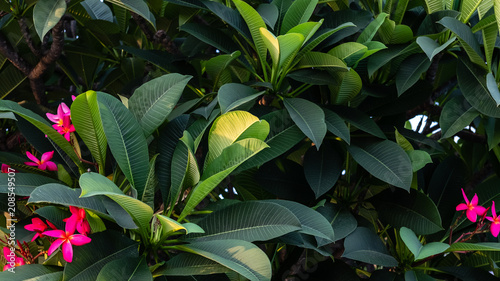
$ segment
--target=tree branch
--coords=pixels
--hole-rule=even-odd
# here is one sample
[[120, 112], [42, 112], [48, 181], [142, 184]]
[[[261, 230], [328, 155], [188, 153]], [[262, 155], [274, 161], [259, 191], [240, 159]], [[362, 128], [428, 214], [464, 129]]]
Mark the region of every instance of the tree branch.
[[38, 57], [40, 57], [42, 54], [40, 50], [36, 48], [35, 48], [32, 37], [30, 33], [29, 27], [27, 26], [26, 21], [24, 17], [20, 17], [18, 20], [18, 23], [20, 27], [22, 35], [28, 46], [32, 52], [34, 54]]
[[32, 69], [32, 66], [26, 61], [15, 51], [13, 47], [8, 40], [3, 34], [4, 33], [0, 32], [0, 53], [6, 57], [13, 65], [27, 76], [28, 76]]

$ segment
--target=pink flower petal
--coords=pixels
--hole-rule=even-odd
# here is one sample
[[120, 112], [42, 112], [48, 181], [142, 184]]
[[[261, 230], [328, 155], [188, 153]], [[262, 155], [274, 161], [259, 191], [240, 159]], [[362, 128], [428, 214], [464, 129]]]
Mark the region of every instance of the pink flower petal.
[[72, 235], [69, 239], [72, 245], [79, 246], [86, 244], [91, 242], [91, 238], [88, 237], [84, 235], [78, 234], [74, 234], [76, 235]]
[[474, 205], [474, 206], [478, 204], [478, 197], [476, 193], [473, 198], [470, 203], [470, 204]]
[[467, 205], [469, 204], [469, 200], [468, 200], [467, 196], [466, 196], [464, 191], [462, 187], [461, 191], [462, 189], [462, 193], [465, 201]]
[[38, 237], [42, 237], [43, 236], [39, 233], [36, 233], [32, 239], [31, 242], [35, 241]]
[[66, 235], [65, 236], [65, 231], [61, 230], [50, 230], [42, 233], [44, 235], [52, 237], [60, 238], [64, 238]]
[[63, 101], [59, 106], [59, 108], [61, 108], [63, 113], [65, 116], [69, 116], [70, 114], [70, 109]]
[[53, 114], [49, 113], [46, 113], [47, 118], [52, 122], [57, 123], [59, 122], [59, 118], [58, 115]]
[[51, 171], [56, 171], [58, 170], [57, 166], [54, 162], [50, 161], [47, 162], [43, 164], [46, 164], [48, 170]]
[[29, 159], [36, 163], [40, 163], [40, 161], [28, 151], [27, 150], [26, 154]]
[[77, 228], [78, 232], [84, 235], [88, 235], [90, 233], [91, 229], [88, 221], [85, 220], [78, 224], [77, 223]]
[[48, 220], [46, 220], [48, 226], [53, 229], [55, 230], [58, 228]]
[[11, 252], [9, 247], [3, 247], [3, 253], [6, 260], [8, 260], [11, 258], [8, 256], [10, 253]]
[[25, 165], [32, 166], [38, 166], [38, 164], [33, 162], [24, 162]]
[[468, 218], [471, 222], [476, 222], [477, 218], [477, 213], [475, 211], [471, 210], [467, 210], [466, 213], [466, 214]]
[[1, 167], [1, 173], [8, 173], [9, 171], [10, 166], [5, 164], [2, 164]]
[[53, 252], [59, 248], [59, 246], [66, 240], [64, 239], [58, 239], [54, 241], [51, 245], [48, 250], [48, 253], [46, 253], [50, 256]]
[[476, 206], [475, 205], [474, 210], [477, 214], [477, 215], [482, 216], [486, 213], [486, 208], [485, 208], [481, 206]]
[[78, 215], [79, 209], [78, 207], [73, 206], [69, 206], [69, 209], [72, 215]]
[[456, 207], [456, 211], [458, 211], [467, 210], [468, 208], [468, 207], [465, 203], [461, 203]]
[[49, 151], [51, 152], [47, 152], [43, 154], [41, 158], [41, 162], [43, 163], [50, 160], [53, 157], [54, 151]]
[[76, 98], [76, 96], [75, 95], [71, 95], [72, 100], [74, 101]]
[[46, 170], [46, 168], [47, 164], [45, 163], [43, 163], [39, 165], [38, 168], [38, 169], [42, 170]]
[[495, 207], [495, 203], [496, 202], [492, 201], [492, 213], [493, 217], [497, 217]]
[[70, 134], [71, 133], [67, 132], [65, 134], [64, 132], [64, 137], [69, 143], [70, 139]]
[[67, 219], [65, 227], [66, 232], [73, 234], [75, 231], [77, 226], [78, 218], [76, 215], [73, 215]]
[[73, 258], [73, 253], [72, 244], [68, 241], [67, 241], [62, 244], [62, 251], [64, 260], [65, 260], [70, 263], [72, 262]]
[[490, 230], [493, 236], [496, 237], [499, 235], [500, 231], [500, 224], [496, 223], [492, 223], [490, 227]]
[[4, 266], [3, 271], [7, 271], [10, 267], [10, 264], [8, 263]]
[[17, 257], [15, 261], [16, 266], [20, 266], [25, 264], [25, 262], [23, 258], [19, 257]]
[[494, 218], [492, 217], [487, 216], [487, 217], [484, 218], [492, 222], [494, 221]]

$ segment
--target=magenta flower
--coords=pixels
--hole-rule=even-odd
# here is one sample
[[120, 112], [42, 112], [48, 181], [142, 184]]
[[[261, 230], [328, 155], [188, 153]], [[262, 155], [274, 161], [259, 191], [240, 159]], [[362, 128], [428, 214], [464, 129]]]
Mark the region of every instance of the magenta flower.
[[58, 170], [57, 165], [53, 162], [48, 160], [52, 159], [54, 151], [47, 152], [42, 155], [41, 160], [39, 160], [28, 151], [27, 150], [26, 154], [29, 159], [33, 161], [34, 162], [25, 162], [26, 165], [33, 166], [37, 166], [40, 170], [44, 170], [48, 169], [50, 171], [56, 171]]
[[70, 110], [68, 106], [64, 103], [61, 103], [58, 108], [57, 110], [57, 114], [46, 113], [47, 118], [51, 121], [61, 126], [63, 125], [63, 117], [66, 116], [70, 116]]
[[91, 242], [91, 238], [81, 234], [74, 234], [75, 228], [71, 229], [70, 224], [66, 223], [65, 231], [61, 230], [54, 230], [46, 231], [42, 234], [44, 235], [57, 238], [48, 249], [48, 255], [50, 255], [58, 248], [62, 245], [62, 251], [64, 260], [70, 263], [73, 259], [73, 246], [80, 246]]
[[2, 164], [1, 167], [1, 173], [7, 173], [12, 172], [17, 173], [18, 171], [14, 169], [12, 169], [10, 165], [4, 164]]
[[482, 216], [486, 213], [486, 208], [477, 205], [478, 203], [478, 198], [476, 193], [473, 198], [470, 202], [465, 194], [464, 190], [462, 189], [463, 196], [466, 203], [460, 203], [456, 208], [457, 212], [458, 211], [466, 210], [466, 214], [468, 219], [473, 222], [476, 222], [477, 218], [477, 215]]
[[497, 237], [500, 232], [500, 219], [496, 214], [495, 206], [495, 202], [493, 200], [492, 205], [492, 213], [493, 217], [488, 217], [488, 216], [485, 218], [492, 222], [490, 226], [490, 230], [493, 236], [496, 237]]
[[50, 226], [51, 229], [56, 230], [57, 228], [56, 226], [51, 223], [47, 220], [46, 219], [47, 224], [46, 224], [39, 218], [32, 218], [32, 224], [25, 225], [25, 229], [29, 231], [33, 231], [37, 232], [31, 241], [33, 241], [39, 237], [42, 238], [44, 237], [43, 232], [47, 230]]
[[64, 136], [67, 141], [70, 141], [70, 134], [71, 132], [75, 132], [75, 128], [73, 124], [71, 124], [70, 116], [63, 116], [61, 120], [62, 121], [61, 124], [55, 124], [54, 123], [53, 128], [57, 130], [57, 132]]
[[3, 271], [5, 271], [12, 267], [15, 267], [20, 266], [25, 264], [25, 262], [23, 258], [19, 257], [16, 256], [15, 252], [12, 252], [9, 247], [3, 247], [3, 250], [4, 256], [7, 262], [8, 263], [4, 266]]
[[84, 209], [72, 206], [69, 207], [69, 208], [72, 215], [68, 218], [62, 220], [66, 223], [66, 227], [73, 231], [73, 233], [75, 228], [80, 234], [87, 235], [90, 233], [91, 229], [89, 223], [86, 219], [86, 214]]
[[73, 102], [76, 98], [76, 96], [75, 95], [71, 95], [72, 100]]

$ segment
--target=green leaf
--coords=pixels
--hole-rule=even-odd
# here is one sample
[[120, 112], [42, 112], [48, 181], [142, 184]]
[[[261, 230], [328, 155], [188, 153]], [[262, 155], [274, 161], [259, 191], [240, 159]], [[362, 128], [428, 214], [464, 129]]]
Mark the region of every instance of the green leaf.
[[[500, 2], [494, 1], [493, 0], [494, 7], [494, 11], [495, 17], [496, 19], [500, 19]], [[500, 21], [498, 20], [496, 20], [497, 25], [499, 30], [500, 30]]]
[[304, 38], [302, 46], [312, 37], [322, 24], [323, 23], [323, 19], [322, 19], [318, 22], [305, 22], [294, 27], [290, 29], [287, 33], [299, 33], [303, 35], [305, 39]]
[[301, 230], [301, 226], [300, 222], [295, 215], [286, 208], [277, 204], [270, 202], [249, 201], [247, 202], [237, 203], [218, 211], [212, 213], [198, 222], [198, 225], [205, 230], [205, 234], [191, 236], [197, 241], [236, 239], [250, 242], [259, 241], [266, 241], [294, 231]]
[[146, 137], [150, 135], [165, 121], [176, 105], [182, 93], [188, 82], [193, 76], [183, 75], [175, 73], [167, 74], [147, 82], [135, 90], [133, 95], [129, 100], [129, 108], [139, 122]]
[[233, 53], [239, 48], [231, 39], [228, 35], [221, 31], [212, 27], [206, 25], [194, 23], [187, 23], [180, 26], [180, 30], [187, 32], [201, 41], [206, 43], [227, 54]]
[[416, 54], [404, 60], [396, 76], [396, 85], [398, 92], [398, 97], [402, 94], [416, 83], [420, 78], [422, 74], [427, 71], [431, 64], [431, 62], [425, 55], [421, 54]]
[[[222, 115], [215, 120], [210, 130], [208, 138], [208, 145], [209, 151], [205, 161], [205, 166], [209, 165], [212, 161], [220, 155], [224, 149], [242, 138], [247, 137], [257, 138], [263, 140], [267, 137], [269, 130], [269, 124], [264, 120], [260, 120], [250, 113], [243, 111], [231, 111]], [[245, 135], [248, 133], [252, 133], [252, 135]], [[251, 131], [247, 130], [251, 128], [253, 129]]]
[[369, 77], [372, 77], [377, 70], [395, 60], [402, 60], [412, 54], [419, 53], [421, 52], [420, 48], [417, 43], [413, 42], [413, 43], [407, 46], [404, 45], [400, 46], [396, 46], [379, 52], [370, 57], [367, 68]]
[[413, 150], [411, 151], [407, 151], [407, 153], [410, 158], [413, 172], [416, 172], [426, 166], [427, 164], [432, 163], [432, 161], [431, 157], [428, 152], [421, 150]]
[[495, 102], [492, 98], [487, 86], [486, 75], [487, 75], [486, 71], [467, 61], [460, 59], [457, 68], [457, 80], [464, 97], [473, 107], [481, 113], [496, 118], [500, 118], [500, 108], [497, 107]]
[[[438, 11], [444, 10], [444, 1], [442, 0], [425, 0], [425, 4], [426, 12], [429, 14], [431, 14]], [[450, 8], [449, 6], [448, 8]]]
[[209, 275], [213, 276], [213, 274], [231, 272], [231, 270], [225, 266], [210, 259], [208, 259], [198, 255], [187, 253], [181, 253], [176, 255], [167, 261], [165, 265], [154, 271], [154, 276], [181, 276], [204, 275]]
[[[219, 55], [211, 59], [206, 62], [206, 71], [207, 73], [213, 81], [214, 88], [218, 88], [227, 83], [224, 78], [226, 73], [228, 73], [228, 68], [231, 63], [239, 57], [241, 53], [239, 51], [235, 51], [235, 52], [231, 54]], [[229, 83], [232, 80], [229, 78]]]
[[326, 218], [316, 211], [311, 208], [301, 204], [293, 201], [281, 200], [264, 200], [264, 202], [268, 202], [278, 204], [286, 208], [290, 211], [297, 217], [303, 229], [298, 232], [301, 233], [311, 235], [316, 237], [322, 239], [326, 240], [325, 244], [331, 243], [335, 241], [334, 233], [330, 223]]
[[30, 110], [24, 108], [17, 103], [12, 101], [4, 100], [0, 100], [0, 111], [5, 111], [12, 112], [21, 117], [35, 126], [41, 131], [57, 145], [61, 150], [65, 152], [76, 165], [82, 170], [84, 169], [82, 164], [74, 150], [71, 144], [60, 134], [44, 119]]
[[396, 259], [390, 255], [380, 238], [370, 229], [363, 227], [358, 227], [357, 229], [345, 238], [344, 243], [345, 250], [343, 254], [343, 257], [367, 263], [390, 267], [398, 266], [398, 263]]
[[147, 144], [143, 129], [134, 116], [120, 101], [108, 94], [97, 92], [97, 98], [98, 104], [104, 130], [110, 149], [120, 168], [132, 186], [137, 190], [138, 194], [143, 194], [149, 169], [149, 156]]
[[213, 240], [215, 241], [197, 242], [189, 244], [176, 246], [179, 250], [199, 255], [212, 260], [222, 265], [227, 267], [252, 281], [267, 281], [271, 280], [271, 265], [267, 256], [261, 249], [249, 242], [238, 240]]
[[91, 235], [91, 242], [82, 246], [74, 247], [74, 259], [72, 263], [67, 263], [64, 269], [64, 280], [80, 281], [95, 280], [104, 266], [110, 262], [124, 258], [133, 258], [138, 257], [138, 244], [124, 235], [125, 234], [110, 230]]
[[384, 140], [385, 141], [374, 142], [366, 146], [360, 147], [352, 145], [348, 147], [348, 149], [355, 161], [359, 164], [375, 177], [395, 186], [409, 191], [411, 185], [413, 173], [412, 167], [410, 159], [404, 150], [398, 145], [392, 141]]
[[[58, 183], [58, 180], [47, 177], [40, 175], [28, 173], [15, 173], [15, 196], [30, 196], [31, 192], [37, 187], [45, 184], [52, 183]], [[7, 193], [11, 192], [9, 189], [9, 177], [8, 173], [0, 173], [0, 193]]]
[[241, 0], [233, 0], [236, 7], [247, 24], [249, 29], [259, 58], [261, 62], [266, 62], [267, 50], [266, 45], [265, 45], [260, 33], [260, 28], [266, 28], [264, 21], [257, 11], [250, 6], [250, 5], [246, 3]]
[[154, 205], [155, 193], [157, 189], [158, 185], [158, 179], [156, 173], [156, 164], [157, 158], [159, 154], [155, 154], [151, 159], [149, 163], [149, 170], [148, 177], [144, 190], [143, 194], [138, 194], [138, 196], [142, 202], [143, 202], [149, 206], [153, 209], [154, 209]]
[[279, 46], [279, 58], [278, 69], [285, 71], [288, 69], [288, 64], [292, 61], [302, 45], [304, 41], [304, 36], [299, 33], [286, 33], [288, 34], [278, 36], [277, 38]]
[[384, 133], [373, 119], [365, 113], [361, 111], [354, 108], [340, 107], [335, 107], [333, 111], [339, 115], [346, 121], [359, 129], [372, 135], [382, 139], [387, 139]]
[[375, 196], [371, 202], [376, 206], [380, 220], [397, 228], [403, 227], [403, 226], [411, 229], [419, 235], [425, 235], [435, 233], [443, 229], [440, 215], [436, 206], [430, 198], [424, 194], [412, 188], [409, 192], [397, 189], [393, 192], [387, 190]]
[[[341, 206], [328, 202], [324, 206], [320, 206], [315, 210], [321, 214], [328, 220], [332, 227], [334, 231], [336, 241], [344, 238], [354, 231], [357, 227], [357, 223], [356, 219], [349, 210], [339, 207]], [[319, 241], [319, 244], [322, 244], [321, 241]]]
[[332, 55], [326, 53], [316, 52], [311, 52], [304, 54], [303, 58], [302, 58], [295, 67], [296, 69], [309, 68], [326, 68], [335, 70], [340, 71], [348, 71], [348, 69], [344, 62], [343, 62], [338, 58]]
[[483, 57], [480, 46], [469, 27], [458, 20], [454, 18], [450, 17], [445, 17], [438, 22], [444, 26], [449, 29], [458, 37], [461, 44], [468, 55], [471, 61], [483, 68], [487, 68], [485, 63]]
[[327, 128], [325, 121], [325, 115], [322, 109], [316, 104], [304, 99], [298, 98], [284, 98], [284, 104], [292, 119], [305, 135], [310, 138], [315, 145], [318, 151], [326, 134]]
[[106, 0], [106, 1], [125, 9], [129, 11], [137, 14], [142, 17], [150, 23], [154, 27], [156, 27], [155, 17], [154, 16], [150, 11], [148, 6], [147, 3], [142, 0]]
[[421, 271], [409, 270], [410, 271], [406, 271], [404, 276], [405, 280], [406, 281], [437, 281], [434, 278]]
[[343, 119], [337, 114], [329, 109], [323, 108], [323, 110], [325, 114], [325, 120], [327, 127], [328, 131], [339, 137], [343, 140], [348, 144], [350, 144], [350, 135], [349, 130]]
[[117, 259], [110, 262], [103, 266], [97, 277], [96, 281], [121, 280], [142, 280], [146, 281], [153, 280], [153, 277], [149, 269], [144, 256], [140, 257], [133, 257]]
[[432, 242], [425, 245], [422, 245], [419, 240], [415, 234], [411, 229], [404, 227], [400, 228], [400, 234], [401, 238], [409, 249], [415, 256], [415, 260], [419, 260], [424, 259], [428, 257], [442, 253], [448, 249], [450, 245], [444, 243], [436, 242]]
[[462, 3], [460, 10], [461, 14], [460, 15], [460, 20], [465, 23], [469, 20], [472, 15], [477, 11], [478, 7], [482, 1], [483, 0], [464, 0]]
[[[206, 1], [202, 3], [211, 11], [220, 18], [226, 23], [234, 28], [242, 35], [247, 39], [251, 39], [251, 35], [247, 25], [246, 25], [244, 20], [241, 15], [238, 11], [232, 9], [220, 3], [212, 1]], [[266, 26], [261, 26], [264, 27]]]
[[40, 264], [30, 264], [17, 267], [14, 268], [14, 273], [7, 270], [0, 273], [0, 279], [13, 281], [18, 280], [30, 280], [37, 281], [62, 280], [63, 273], [60, 269], [60, 267], [52, 266], [47, 266]]
[[36, 31], [39, 37], [42, 42], [45, 36], [60, 20], [66, 11], [67, 6], [65, 0], [42, 0], [37, 2], [33, 10], [33, 20]]
[[341, 157], [337, 151], [330, 145], [323, 145], [318, 151], [312, 147], [308, 149], [304, 156], [303, 164], [305, 177], [309, 185], [316, 195], [316, 199], [329, 191], [335, 184], [339, 178], [342, 171], [342, 166], [343, 162]]
[[98, 0], [86, 0], [80, 3], [85, 9], [93, 19], [109, 21], [109, 22], [113, 22], [113, 14], [110, 8], [104, 3]]
[[280, 31], [280, 34], [285, 34], [291, 29], [296, 26], [306, 22], [309, 20], [315, 9], [318, 2], [318, 0], [295, 0], [288, 9], [283, 19]]
[[277, 38], [270, 31], [265, 28], [261, 27], [259, 30], [260, 34], [265, 45], [270, 54], [273, 64], [273, 68], [277, 68], [279, 63], [280, 51], [279, 43]]
[[337, 82], [339, 80], [341, 81], [338, 83], [333, 83], [328, 86], [331, 92], [330, 96], [332, 104], [346, 104], [354, 99], [360, 92], [362, 88], [362, 82], [361, 78], [355, 70], [352, 68], [347, 72], [335, 72], [332, 76], [336, 77]]
[[419, 36], [416, 41], [417, 43], [422, 49], [430, 60], [432, 60], [434, 56], [441, 52], [450, 46], [456, 39], [456, 37], [452, 37], [442, 45], [440, 45], [434, 40], [428, 37], [424, 36]]
[[107, 140], [104, 131], [99, 111], [96, 92], [92, 91], [89, 91], [78, 96], [73, 102], [71, 106], [71, 117], [76, 130], [87, 146], [95, 159], [99, 167], [99, 172], [103, 175], [106, 161]]
[[363, 57], [368, 50], [368, 47], [362, 44], [355, 42], [346, 42], [335, 47], [328, 51], [328, 54], [332, 55], [344, 61], [348, 66], [352, 66]]
[[470, 125], [473, 120], [479, 115], [479, 112], [474, 108], [466, 101], [462, 95], [454, 97], [450, 100], [444, 105], [440, 116], [439, 123], [441, 127], [442, 133], [442, 138], [448, 138], [453, 136], [457, 133], [461, 131], [466, 127]]
[[153, 210], [146, 204], [132, 197], [126, 195], [111, 181], [107, 178], [99, 174], [90, 172], [91, 173], [84, 173], [80, 178], [79, 183], [82, 189], [80, 197], [84, 198], [99, 195], [105, 195], [120, 205], [132, 217], [134, 221], [139, 227], [139, 231], [145, 236], [142, 237], [147, 237], [150, 229], [150, 225], [149, 223], [153, 215]]
[[179, 221], [189, 214], [219, 183], [240, 165], [263, 149], [268, 147], [268, 145], [259, 139], [251, 138], [247, 138], [236, 142], [228, 146], [209, 164], [205, 168], [200, 182], [194, 187], [190, 193], [183, 210], [179, 217]]
[[500, 92], [498, 88], [497, 82], [496, 82], [495, 78], [491, 72], [489, 72], [486, 77], [487, 87], [489, 91], [490, 94], [496, 103], [496, 106], [499, 107], [500, 105]]
[[455, 243], [450, 246], [446, 251], [447, 252], [457, 252], [466, 251], [500, 251], [500, 245], [499, 243], [489, 242], [482, 242], [480, 243]]
[[363, 31], [358, 38], [356, 42], [363, 44], [365, 44], [371, 41], [376, 34], [378, 30], [382, 25], [384, 23], [385, 19], [385, 18], [389, 15], [385, 13], [381, 13], [377, 15], [376, 19], [371, 22]]
[[239, 83], [230, 83], [224, 85], [219, 89], [217, 98], [221, 109], [222, 114], [226, 113], [232, 110], [236, 110], [240, 106], [254, 100], [265, 92], [257, 92], [257, 90]]
[[13, 65], [9, 64], [4, 68], [0, 74], [0, 99], [3, 99], [18, 87], [23, 81], [27, 79], [27, 76], [20, 71]]
[[260, 4], [257, 8], [257, 12], [260, 14], [264, 21], [270, 28], [274, 30], [274, 27], [278, 19], [279, 13], [277, 6], [276, 6], [272, 4], [262, 3], [264, 4]]

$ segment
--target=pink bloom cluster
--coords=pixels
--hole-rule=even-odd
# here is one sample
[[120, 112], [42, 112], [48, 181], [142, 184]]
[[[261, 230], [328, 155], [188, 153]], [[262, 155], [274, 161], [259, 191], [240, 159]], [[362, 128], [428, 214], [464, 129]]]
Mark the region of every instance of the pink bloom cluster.
[[[91, 242], [91, 238], [88, 237], [91, 231], [90, 226], [86, 218], [85, 209], [72, 206], [70, 208], [71, 216], [63, 220], [65, 223], [65, 230], [59, 230], [47, 220], [48, 227], [40, 218], [32, 218], [32, 224], [26, 225], [25, 228], [30, 231], [36, 231], [37, 233], [32, 241], [39, 237], [42, 238], [46, 236], [57, 238], [51, 245], [48, 250], [47, 254], [50, 255], [62, 245], [62, 251], [64, 260], [71, 263], [73, 259], [73, 246], [80, 246]], [[76, 230], [81, 234], [74, 234]], [[47, 230], [50, 226], [51, 230]]]
[[25, 262], [23, 258], [19, 257], [16, 256], [15, 252], [11, 251], [11, 248], [9, 247], [3, 247], [3, 250], [4, 256], [7, 262], [3, 269], [3, 271], [6, 271], [10, 269], [8, 268], [11, 268], [23, 265], [25, 264]]
[[26, 154], [29, 159], [33, 161], [34, 162], [25, 162], [25, 164], [31, 166], [35, 166], [42, 170], [56, 171], [58, 170], [57, 166], [54, 162], [50, 161], [49, 160], [53, 158], [54, 151], [47, 152], [42, 155], [40, 160], [33, 155], [28, 151], [27, 150]]
[[12, 169], [10, 165], [4, 164], [2, 164], [1, 167], [1, 173], [7, 173], [12, 172], [17, 173], [18, 171], [14, 169]]
[[74, 132], [75, 130], [74, 126], [71, 122], [71, 115], [69, 107], [64, 103], [61, 103], [58, 108], [57, 110], [57, 114], [46, 113], [47, 118], [51, 121], [55, 123], [53, 127], [59, 133], [65, 137], [67, 141], [70, 141], [70, 133]]
[[495, 203], [496, 202], [492, 201], [492, 217], [488, 216], [484, 217], [488, 209], [482, 206], [478, 206], [478, 197], [476, 193], [470, 202], [462, 189], [463, 196], [466, 203], [460, 203], [456, 208], [457, 211], [466, 211], [466, 215], [468, 219], [472, 222], [477, 222], [477, 216], [484, 218], [491, 222], [490, 227], [490, 231], [493, 236], [496, 237], [500, 234], [500, 217], [497, 216], [495, 208]]

